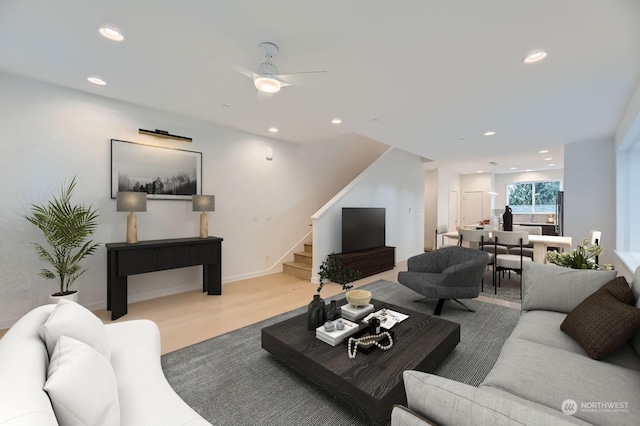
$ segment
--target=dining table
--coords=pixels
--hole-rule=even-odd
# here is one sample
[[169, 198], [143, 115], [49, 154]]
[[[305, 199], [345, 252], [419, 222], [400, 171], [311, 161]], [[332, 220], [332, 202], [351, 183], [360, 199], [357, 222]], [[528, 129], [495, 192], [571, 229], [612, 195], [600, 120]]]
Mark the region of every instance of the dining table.
[[[546, 263], [546, 252], [551, 247], [556, 247], [562, 249], [567, 248], [571, 248], [572, 244], [572, 237], [566, 236], [535, 235], [534, 235], [529, 235], [529, 241], [532, 245], [534, 250], [533, 259], [534, 263]], [[455, 240], [459, 240], [459, 236], [457, 230], [455, 231], [451, 231], [443, 234], [444, 237]], [[491, 239], [491, 232], [490, 237]]]

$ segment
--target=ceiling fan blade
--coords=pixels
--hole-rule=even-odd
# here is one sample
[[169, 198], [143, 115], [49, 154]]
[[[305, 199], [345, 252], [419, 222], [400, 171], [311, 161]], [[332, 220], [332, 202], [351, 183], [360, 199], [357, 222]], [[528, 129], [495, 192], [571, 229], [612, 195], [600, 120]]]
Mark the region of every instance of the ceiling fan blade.
[[230, 67], [235, 71], [246, 76], [247, 77], [252, 79], [253, 80], [256, 74], [248, 69], [236, 64], [230, 64]]
[[257, 98], [259, 102], [265, 102], [270, 100], [272, 96], [272, 93], [263, 92], [258, 90], [257, 93]]
[[280, 75], [273, 75], [272, 77], [280, 81], [289, 85], [293, 85], [312, 84], [322, 81], [328, 75], [327, 71], [310, 71], [308, 72], [303, 72], [290, 74]]

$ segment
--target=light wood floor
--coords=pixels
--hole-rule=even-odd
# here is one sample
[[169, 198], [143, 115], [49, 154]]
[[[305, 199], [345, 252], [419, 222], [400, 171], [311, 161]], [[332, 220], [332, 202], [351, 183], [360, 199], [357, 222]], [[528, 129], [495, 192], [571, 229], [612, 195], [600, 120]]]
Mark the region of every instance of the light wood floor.
[[[119, 322], [136, 319], [150, 319], [158, 324], [161, 334], [163, 354], [206, 340], [300, 307], [307, 305], [315, 294], [316, 285], [284, 273], [279, 273], [252, 279], [240, 281], [223, 285], [221, 296], [211, 296], [196, 290], [135, 303], [128, 304], [128, 314], [115, 321]], [[396, 281], [398, 272], [406, 269], [406, 261], [398, 263], [395, 269], [356, 281], [353, 286], [358, 287], [382, 279]], [[326, 298], [342, 292], [340, 284], [330, 283], [325, 285], [321, 293], [322, 297]], [[477, 300], [520, 309], [521, 304], [480, 296]], [[98, 310], [94, 313], [105, 323], [111, 323], [109, 311]]]

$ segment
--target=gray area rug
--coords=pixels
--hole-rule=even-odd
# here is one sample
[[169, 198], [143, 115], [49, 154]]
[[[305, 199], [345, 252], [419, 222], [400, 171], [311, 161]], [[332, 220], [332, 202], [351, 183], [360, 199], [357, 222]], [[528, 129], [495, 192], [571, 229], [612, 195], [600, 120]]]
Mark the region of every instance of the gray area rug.
[[[368, 424], [326, 392], [307, 382], [261, 348], [261, 328], [307, 311], [301, 308], [162, 356], [162, 365], [168, 381], [183, 400], [214, 425], [324, 425], [331, 426]], [[463, 383], [478, 386], [493, 366], [503, 345], [518, 321], [521, 311], [471, 300], [464, 302], [477, 311], [472, 313], [453, 302], [446, 302], [441, 317], [461, 324], [461, 342], [434, 373]], [[437, 300], [416, 301], [421, 296], [395, 282], [380, 280], [363, 287], [371, 291], [374, 298], [422, 312], [432, 314]], [[349, 359], [345, 351], [345, 363]]]
[[508, 271], [504, 272], [504, 275], [500, 281], [500, 285], [497, 290], [497, 295], [494, 294], [493, 279], [493, 270], [487, 270], [484, 275], [484, 288], [481, 294], [488, 297], [515, 302], [521, 303], [520, 276], [514, 272], [509, 273]]

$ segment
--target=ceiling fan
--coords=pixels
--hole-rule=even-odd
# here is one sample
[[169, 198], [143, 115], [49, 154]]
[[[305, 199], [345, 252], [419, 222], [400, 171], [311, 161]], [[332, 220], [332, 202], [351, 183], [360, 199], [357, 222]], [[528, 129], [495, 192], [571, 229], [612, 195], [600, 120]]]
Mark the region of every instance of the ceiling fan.
[[264, 42], [259, 45], [260, 50], [264, 56], [264, 60], [259, 66], [256, 73], [238, 65], [232, 66], [236, 71], [252, 79], [256, 88], [258, 89], [258, 99], [269, 99], [273, 93], [277, 93], [282, 87], [313, 83], [320, 77], [326, 75], [326, 71], [313, 71], [288, 74], [279, 74], [277, 68], [270, 60], [278, 53], [279, 49], [275, 44], [268, 42]]

